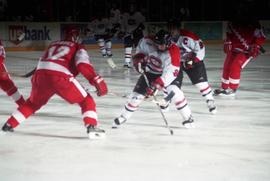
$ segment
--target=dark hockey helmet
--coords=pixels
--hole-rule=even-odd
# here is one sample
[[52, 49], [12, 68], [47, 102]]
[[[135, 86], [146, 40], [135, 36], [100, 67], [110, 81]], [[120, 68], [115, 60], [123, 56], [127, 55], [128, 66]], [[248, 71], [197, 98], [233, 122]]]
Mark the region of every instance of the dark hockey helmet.
[[156, 45], [166, 45], [164, 46], [169, 47], [171, 44], [171, 37], [170, 33], [162, 29], [163, 30], [160, 30], [155, 34], [154, 39], [155, 40], [153, 40]]
[[80, 41], [80, 31], [78, 27], [70, 26], [72, 27], [67, 27], [65, 30], [65, 35], [64, 40], [69, 41], [71, 41], [77, 43]]

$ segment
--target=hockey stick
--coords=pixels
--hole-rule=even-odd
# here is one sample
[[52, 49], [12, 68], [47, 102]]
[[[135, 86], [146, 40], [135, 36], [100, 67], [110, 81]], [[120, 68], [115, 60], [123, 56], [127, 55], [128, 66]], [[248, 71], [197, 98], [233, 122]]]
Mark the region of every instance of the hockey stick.
[[253, 58], [251, 55], [241, 67], [242, 70]]
[[[171, 136], [172, 135], [175, 133], [173, 131], [168, 124], [168, 122], [158, 103], [158, 101], [155, 95], [153, 95], [153, 99], [154, 99], [156, 106], [157, 104], [158, 109], [161, 114], [164, 121], [166, 125], [166, 126], [170, 132]], [[148, 79], [145, 73], [142, 73], [142, 75], [143, 75], [145, 80], [148, 87], [150, 87], [150, 84]]]
[[20, 77], [26, 78], [30, 77], [35, 73], [36, 69], [36, 66], [34, 69], [27, 73], [23, 75], [20, 75]]

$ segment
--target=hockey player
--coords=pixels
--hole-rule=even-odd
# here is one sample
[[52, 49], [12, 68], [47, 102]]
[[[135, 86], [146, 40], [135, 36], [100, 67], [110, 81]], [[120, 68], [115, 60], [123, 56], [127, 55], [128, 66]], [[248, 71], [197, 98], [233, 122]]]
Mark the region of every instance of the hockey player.
[[95, 35], [94, 36], [94, 37], [100, 49], [100, 51], [103, 57], [112, 57], [112, 52], [111, 50], [112, 46], [111, 37], [110, 33], [111, 25], [108, 18], [103, 17], [102, 15], [98, 14], [97, 17], [90, 22], [87, 28], [90, 33]]
[[251, 59], [255, 59], [258, 55], [262, 45], [266, 38], [262, 30], [260, 23], [257, 21], [252, 21], [249, 17], [244, 20], [240, 20], [229, 22], [227, 28], [226, 38], [224, 42], [224, 52], [226, 53], [226, 57], [224, 62], [222, 78], [221, 79], [221, 89], [217, 89], [214, 91], [214, 95], [227, 96], [235, 96], [236, 90], [239, 88], [241, 72]]
[[6, 94], [14, 100], [18, 106], [19, 106], [25, 103], [25, 101], [23, 97], [14, 83], [11, 79], [7, 70], [4, 63], [6, 57], [5, 52], [4, 46], [3, 45], [0, 39], [0, 86], [3, 91], [7, 93]]
[[182, 123], [185, 127], [189, 128], [192, 127], [193, 121], [190, 108], [189, 107], [183, 93], [179, 87], [178, 73], [180, 66], [180, 52], [178, 47], [173, 43], [171, 43], [171, 39], [169, 34], [165, 30], [161, 30], [155, 35], [154, 39], [146, 38], [141, 39], [136, 49], [136, 53], [133, 57], [133, 64], [136, 70], [140, 73], [145, 74], [150, 84], [150, 87], [148, 87], [144, 75], [141, 75], [136, 84], [130, 96], [130, 98], [125, 105], [119, 117], [115, 118], [113, 125], [113, 128], [116, 128], [128, 120], [132, 115], [136, 111], [143, 100], [148, 97], [153, 95], [156, 90], [163, 90], [167, 95], [174, 91], [174, 95], [171, 100], [175, 105], [180, 112], [184, 120]]
[[136, 11], [135, 6], [136, 5], [131, 4], [130, 7], [129, 12], [124, 14], [123, 17], [121, 27], [121, 32], [118, 34], [122, 34], [123, 37], [124, 35], [125, 58], [125, 60], [124, 67], [129, 68], [131, 68], [131, 63], [132, 51], [133, 47], [135, 47], [137, 46], [140, 39], [144, 37], [143, 31], [145, 28], [144, 24], [145, 20], [145, 17], [138, 11]]
[[213, 96], [211, 87], [208, 82], [207, 74], [204, 62], [205, 50], [205, 46], [201, 39], [195, 34], [189, 30], [181, 29], [180, 24], [177, 20], [172, 20], [168, 22], [168, 28], [172, 36], [173, 41], [175, 41], [177, 45], [180, 49], [181, 55], [181, 69], [180, 73], [183, 79], [183, 70], [187, 74], [193, 85], [195, 85], [199, 90], [201, 94], [206, 100], [207, 105], [210, 113], [215, 114], [217, 110]]
[[112, 9], [111, 7], [110, 12], [109, 21], [111, 26], [110, 31], [112, 37], [120, 31], [121, 25], [121, 13], [119, 9], [117, 8], [116, 4], [112, 4]]
[[80, 106], [83, 117], [83, 119], [88, 135], [90, 139], [101, 138], [105, 136], [105, 131], [96, 127], [97, 125], [97, 117], [95, 101], [90, 94], [86, 92], [79, 82], [74, 78], [79, 72], [88, 80], [90, 84], [96, 87], [98, 96], [104, 96], [107, 92], [107, 87], [105, 81], [95, 71], [89, 61], [89, 57], [84, 47], [79, 43], [79, 31], [75, 28], [71, 28], [66, 31], [64, 41], [55, 41], [51, 43], [39, 61], [37, 68], [32, 78], [32, 88], [30, 97], [27, 99], [26, 103], [20, 106], [7, 121], [2, 128], [2, 131], [7, 132], [11, 132], [28, 117], [33, 114], [49, 101], [48, 100], [54, 95], [57, 94], [68, 102], [72, 104], [76, 103]]

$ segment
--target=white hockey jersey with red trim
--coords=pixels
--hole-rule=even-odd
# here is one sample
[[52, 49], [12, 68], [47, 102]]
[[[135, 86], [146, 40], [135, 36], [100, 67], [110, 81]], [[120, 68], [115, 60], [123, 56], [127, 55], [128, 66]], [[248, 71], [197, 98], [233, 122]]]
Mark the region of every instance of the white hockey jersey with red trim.
[[95, 35], [103, 35], [107, 34], [106, 30], [111, 28], [111, 24], [109, 20], [110, 19], [104, 18], [100, 19], [95, 19], [93, 20], [89, 23], [87, 28], [91, 31], [90, 32], [94, 34]]
[[[168, 49], [169, 50], [163, 51], [158, 51], [156, 46], [150, 38], [144, 38], [142, 39], [141, 39], [136, 49], [136, 53], [142, 53], [148, 56], [148, 59], [153, 59], [156, 61], [154, 62], [159, 62], [161, 63], [162, 71], [161, 78], [164, 83], [165, 87], [171, 84], [172, 81], [177, 77], [180, 67], [180, 51], [176, 44], [172, 43]], [[155, 72], [150, 69], [148, 72], [156, 74], [155, 73]]]
[[123, 14], [122, 24], [121, 27], [121, 31], [128, 33], [133, 33], [133, 31], [137, 29], [139, 26], [145, 22], [145, 17], [139, 12], [135, 12], [135, 13], [131, 15], [132, 14], [127, 13]]
[[181, 51], [181, 55], [183, 63], [185, 61], [185, 55], [189, 53], [190, 52], [194, 52], [196, 55], [195, 61], [203, 61], [203, 60], [205, 56], [205, 48], [204, 44], [200, 38], [194, 33], [190, 31], [182, 29], [181, 29], [179, 34], [180, 34], [179, 38], [176, 43], [179, 47]]

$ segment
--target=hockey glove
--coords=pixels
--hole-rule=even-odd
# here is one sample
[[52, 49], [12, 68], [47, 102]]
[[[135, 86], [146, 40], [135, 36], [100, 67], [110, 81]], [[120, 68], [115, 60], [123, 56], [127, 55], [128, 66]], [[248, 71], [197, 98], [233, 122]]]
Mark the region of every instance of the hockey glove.
[[104, 80], [101, 76], [97, 75], [97, 76], [93, 78], [93, 79], [90, 83], [95, 86], [97, 90], [95, 91], [97, 91], [97, 95], [100, 96], [106, 95], [108, 91], [107, 86]]
[[192, 68], [195, 61], [196, 55], [197, 54], [193, 52], [189, 52], [185, 57], [184, 59], [186, 60], [183, 64], [184, 68], [187, 69], [191, 69]]
[[251, 46], [249, 50], [249, 53], [248, 53], [250, 57], [253, 57], [254, 58], [258, 56], [260, 50], [260, 46], [256, 44], [255, 44]]
[[133, 62], [134, 69], [135, 68], [138, 73], [143, 73], [145, 72], [145, 68], [147, 64], [147, 56], [145, 54], [141, 53], [139, 53], [135, 54], [132, 58]]
[[150, 87], [147, 87], [146, 92], [147, 96], [145, 97], [149, 97], [154, 95], [157, 90], [161, 90], [164, 86], [164, 82], [163, 81], [160, 77], [158, 78], [153, 82], [152, 82]]
[[227, 39], [224, 43], [224, 47], [223, 48], [225, 54], [226, 52], [226, 54], [230, 52], [231, 52], [232, 48], [232, 42], [228, 40]]

